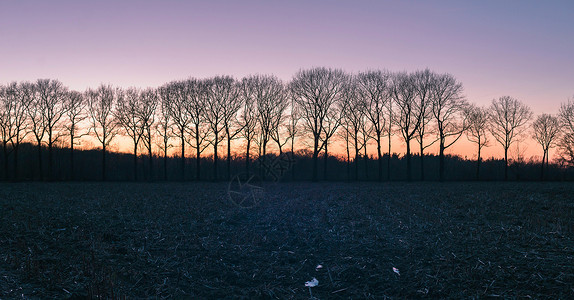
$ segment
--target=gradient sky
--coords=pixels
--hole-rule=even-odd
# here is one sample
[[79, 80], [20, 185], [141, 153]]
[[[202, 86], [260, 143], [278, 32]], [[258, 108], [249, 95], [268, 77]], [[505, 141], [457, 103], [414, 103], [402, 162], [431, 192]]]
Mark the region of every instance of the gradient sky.
[[0, 5], [0, 83], [41, 78], [59, 79], [72, 89], [82, 90], [105, 83], [121, 86], [153, 87], [175, 79], [228, 74], [238, 78], [253, 73], [272, 73], [287, 81], [298, 69], [316, 66], [337, 67], [352, 72], [370, 69], [388, 69], [392, 71], [412, 71], [428, 67], [434, 71], [451, 73], [464, 84], [467, 98], [477, 104], [488, 105], [493, 98], [510, 95], [530, 105], [535, 113], [557, 113], [560, 104], [574, 95], [574, 1], [323, 1], [56, 1], [1, 0]]

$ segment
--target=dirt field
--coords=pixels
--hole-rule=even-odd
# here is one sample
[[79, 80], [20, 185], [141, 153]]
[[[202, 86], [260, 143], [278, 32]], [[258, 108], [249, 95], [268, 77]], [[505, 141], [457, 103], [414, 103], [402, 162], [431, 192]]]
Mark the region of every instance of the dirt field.
[[[249, 209], [240, 208], [228, 201], [228, 183], [140, 183], [20, 183], [0, 185], [0, 299], [23, 298], [233, 298], [321, 299], [442, 298], [500, 297], [509, 298], [574, 298], [574, 184], [570, 183], [360, 183], [278, 184], [264, 186], [259, 205]], [[304, 284], [315, 277], [319, 286], [309, 288]]]

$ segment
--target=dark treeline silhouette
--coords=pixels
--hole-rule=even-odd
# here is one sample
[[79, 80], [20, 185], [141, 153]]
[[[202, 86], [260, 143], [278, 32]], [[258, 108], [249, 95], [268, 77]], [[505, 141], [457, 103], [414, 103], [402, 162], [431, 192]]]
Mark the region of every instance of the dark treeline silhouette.
[[[140, 155], [137, 159], [138, 166], [137, 173], [133, 173], [133, 154], [110, 152], [107, 156], [106, 172], [108, 181], [132, 181], [136, 180], [153, 181], [182, 181], [180, 172], [181, 162], [180, 157], [168, 157], [164, 162], [164, 157], [155, 155], [151, 159], [146, 155]], [[101, 168], [102, 150], [75, 150], [74, 169], [70, 164], [69, 156], [71, 148], [55, 146], [53, 150], [54, 173], [52, 179], [59, 181], [94, 181], [101, 180], [101, 174], [93, 170]], [[285, 163], [281, 168], [277, 162], [282, 161], [276, 154], [267, 154], [265, 161], [268, 165], [263, 167], [257, 158], [252, 162], [251, 173], [257, 175], [266, 173], [265, 180], [285, 182], [292, 181], [312, 181], [312, 152], [303, 149], [292, 156], [290, 152], [283, 152], [284, 156], [289, 157], [289, 163]], [[329, 173], [319, 172], [321, 181], [376, 181], [378, 177], [378, 160], [376, 156], [360, 157], [355, 161], [347, 161], [342, 157], [329, 156], [327, 161]], [[37, 147], [30, 143], [22, 143], [20, 147], [20, 160], [17, 166], [10, 160], [8, 164], [8, 174], [3, 169], [1, 173], [3, 179], [11, 181], [20, 181], [39, 180], [48, 176], [48, 169], [42, 168], [44, 174], [40, 175], [39, 170]], [[476, 181], [475, 173], [476, 161], [446, 154], [445, 172], [447, 181]], [[540, 179], [540, 162], [510, 161], [508, 173], [509, 180], [524, 180], [531, 181]], [[480, 177], [480, 181], [496, 181], [504, 179], [504, 159], [490, 159], [482, 162]], [[406, 157], [393, 153], [390, 157], [383, 153], [383, 159], [390, 162], [390, 181], [407, 181], [406, 164]], [[223, 175], [221, 179], [245, 174], [245, 157], [231, 156], [228, 170], [228, 164], [218, 164], [219, 173]], [[544, 179], [554, 181], [574, 180], [574, 170], [563, 167], [557, 164], [548, 164]], [[426, 175], [424, 180], [439, 181], [440, 156], [430, 154], [425, 156], [424, 160]], [[197, 173], [194, 157], [186, 157], [184, 181], [197, 181]], [[214, 166], [212, 158], [206, 158], [202, 161], [200, 174], [204, 174], [200, 180], [213, 181], [215, 173], [211, 172]], [[416, 154], [411, 157], [414, 167], [411, 176], [421, 179], [420, 156]], [[150, 161], [154, 170], [161, 170], [166, 163], [167, 172], [149, 173]], [[42, 151], [43, 159], [47, 159], [48, 151]], [[322, 171], [325, 167], [323, 159], [319, 166]], [[383, 173], [387, 173], [387, 164], [383, 165]], [[220, 157], [220, 163], [228, 159]]]
[[[298, 71], [289, 83], [285, 83], [273, 75], [253, 75], [237, 80], [227, 75], [201, 79], [194, 78], [169, 82], [158, 88], [121, 88], [104, 85], [83, 92], [71, 91], [59, 81], [50, 79], [0, 85], [0, 134], [2, 150], [1, 160], [3, 179], [63, 180], [228, 180], [240, 170], [248, 174], [257, 167], [262, 178], [269, 179], [264, 161], [269, 157], [295, 152], [299, 162], [290, 176], [292, 180], [473, 180], [490, 180], [537, 179], [526, 170], [537, 164], [539, 180], [566, 179], [570, 168], [574, 167], [574, 101], [562, 102], [558, 115], [542, 114], [534, 117], [529, 107], [514, 97], [504, 96], [492, 100], [490, 107], [477, 107], [464, 98], [462, 84], [451, 74], [440, 74], [427, 69], [409, 73], [373, 70], [351, 74], [339, 69], [318, 67]], [[514, 162], [508, 154], [528, 138], [540, 147], [541, 162]], [[474, 162], [447, 155], [445, 150], [464, 138], [475, 144]], [[482, 161], [481, 150], [496, 145], [504, 154], [501, 167], [498, 160]], [[127, 137], [132, 151], [131, 155], [109, 152], [119, 136]], [[406, 148], [404, 155], [393, 157], [393, 137], [398, 138]], [[78, 145], [85, 136], [91, 136], [97, 150], [83, 150]], [[331, 149], [342, 146], [344, 150], [341, 158], [334, 157]], [[554, 164], [549, 164], [549, 152], [557, 148]], [[427, 153], [432, 144], [438, 146], [438, 155]], [[28, 151], [32, 145], [36, 148], [34, 158]], [[375, 158], [367, 156], [375, 151]]]

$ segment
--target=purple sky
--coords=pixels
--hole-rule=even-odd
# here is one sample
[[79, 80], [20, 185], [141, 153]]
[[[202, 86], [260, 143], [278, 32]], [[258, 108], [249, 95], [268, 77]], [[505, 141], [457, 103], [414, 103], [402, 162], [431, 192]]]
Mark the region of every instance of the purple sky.
[[531, 106], [536, 113], [557, 111], [560, 104], [574, 95], [574, 1], [291, 1], [43, 1], [5, 0], [0, 2], [0, 83], [41, 78], [59, 79], [71, 88], [79, 90], [105, 83], [121, 86], [157, 86], [175, 79], [227, 74], [239, 77], [253, 73], [272, 73], [287, 81], [298, 69], [316, 66], [339, 67], [352, 72], [369, 69], [385, 68], [394, 71], [411, 71], [428, 67], [435, 71], [451, 73], [464, 83], [467, 99], [478, 104], [488, 104], [493, 98], [505, 95], [516, 97]]

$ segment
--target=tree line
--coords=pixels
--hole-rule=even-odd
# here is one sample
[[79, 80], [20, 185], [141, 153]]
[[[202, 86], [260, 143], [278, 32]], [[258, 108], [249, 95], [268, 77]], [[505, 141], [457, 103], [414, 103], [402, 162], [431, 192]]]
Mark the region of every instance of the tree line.
[[[40, 79], [35, 82], [13, 82], [0, 86], [0, 134], [2, 142], [4, 176], [8, 179], [18, 179], [19, 149], [23, 142], [33, 142], [37, 148], [37, 168], [40, 180], [55, 178], [54, 146], [67, 143], [70, 173], [73, 180], [76, 146], [83, 136], [95, 137], [101, 151], [101, 180], [108, 179], [107, 157], [110, 145], [119, 134], [132, 141], [133, 178], [138, 180], [138, 159], [148, 159], [146, 172], [151, 179], [154, 172], [154, 156], [162, 159], [161, 173], [167, 178], [170, 149], [178, 146], [180, 179], [185, 177], [187, 156], [195, 160], [195, 179], [200, 180], [205, 151], [210, 149], [213, 179], [221, 179], [218, 163], [225, 162], [225, 175], [229, 180], [233, 158], [232, 150], [241, 150], [245, 173], [251, 173], [254, 159], [271, 155], [280, 156], [285, 152], [308, 151], [312, 166], [311, 180], [319, 180], [319, 158], [323, 159], [323, 178], [327, 178], [330, 146], [336, 142], [344, 145], [347, 177], [359, 179], [359, 159], [369, 160], [368, 147], [376, 147], [377, 180], [391, 179], [392, 136], [397, 136], [405, 143], [406, 179], [413, 180], [412, 156], [416, 152], [421, 179], [425, 180], [425, 159], [430, 156], [424, 152], [432, 145], [438, 144], [438, 179], [445, 180], [445, 151], [463, 137], [476, 144], [475, 178], [480, 179], [483, 148], [496, 143], [504, 150], [504, 179], [508, 179], [509, 160], [508, 153], [511, 145], [530, 136], [539, 144], [543, 157], [540, 166], [540, 178], [544, 178], [549, 165], [549, 150], [556, 147], [559, 165], [564, 168], [574, 166], [574, 100], [562, 103], [558, 115], [542, 114], [535, 117], [527, 105], [509, 95], [494, 99], [489, 107], [480, 107], [469, 102], [463, 95], [463, 84], [450, 74], [440, 74], [427, 69], [408, 73], [374, 70], [351, 74], [339, 69], [319, 67], [298, 71], [289, 82], [285, 83], [273, 75], [251, 75], [238, 80], [230, 76], [219, 76], [203, 79], [193, 78], [169, 82], [157, 88], [120, 88], [105, 84], [80, 92], [71, 90], [58, 80]], [[11, 160], [14, 172], [8, 169]], [[44, 159], [47, 150], [47, 166]]]

